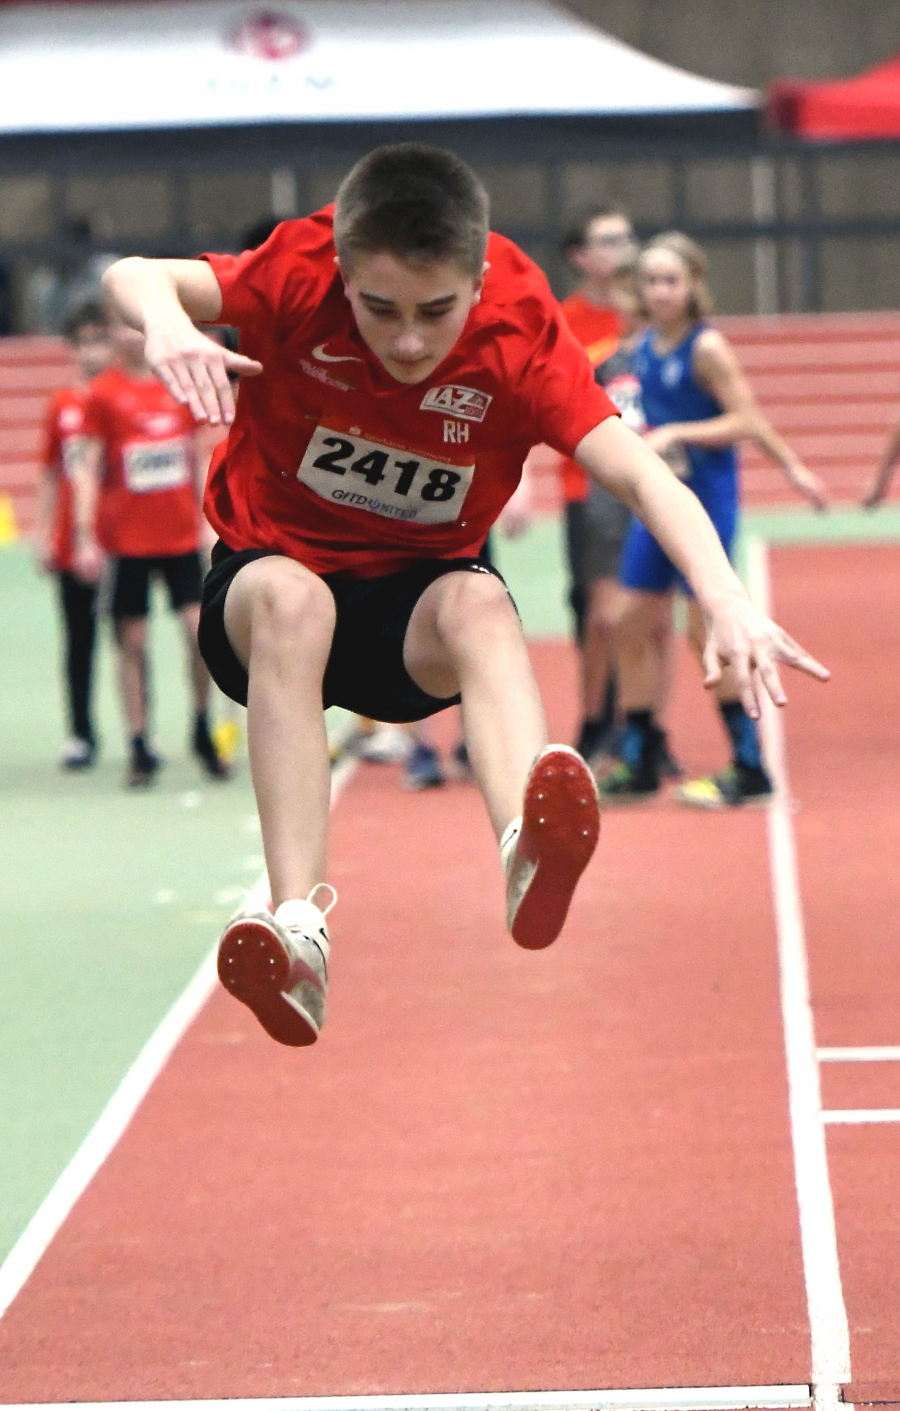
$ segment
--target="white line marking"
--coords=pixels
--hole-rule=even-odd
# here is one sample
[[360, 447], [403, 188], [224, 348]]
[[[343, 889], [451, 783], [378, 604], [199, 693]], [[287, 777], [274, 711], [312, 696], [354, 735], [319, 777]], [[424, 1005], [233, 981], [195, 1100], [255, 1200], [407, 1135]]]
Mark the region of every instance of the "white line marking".
[[868, 1047], [842, 1047], [820, 1048], [816, 1051], [820, 1062], [867, 1062], [900, 1061], [900, 1046], [870, 1046]]
[[822, 1122], [829, 1124], [846, 1124], [889, 1123], [900, 1122], [900, 1109], [847, 1109], [843, 1110], [826, 1110], [821, 1113]]
[[[0, 1318], [4, 1315], [82, 1194], [121, 1138], [148, 1091], [183, 1036], [213, 992], [217, 983], [216, 950], [214, 946], [180, 997], [176, 1001], [142, 1049], [94, 1125], [26, 1227], [0, 1267]], [[332, 808], [356, 768], [355, 759], [343, 758], [332, 771]], [[268, 881], [264, 872], [245, 897], [250, 905], [264, 906], [268, 900]]]
[[[821, 1118], [821, 1096], [795, 842], [789, 799], [784, 728], [778, 710], [765, 695], [760, 726], [766, 760], [775, 785], [775, 795], [767, 814], [774, 911], [777, 931], [781, 997], [797, 1197], [810, 1331], [814, 1403], [817, 1408], [838, 1405], [841, 1385], [851, 1381], [848, 1321], [842, 1292], [833, 1202], [829, 1178], [825, 1133]], [[766, 613], [770, 602], [767, 550], [764, 541], [752, 536], [747, 545], [748, 585], [752, 599]]]
[[[813, 1404], [809, 1385], [773, 1386], [722, 1387], [544, 1392], [512, 1392], [377, 1396], [373, 1395], [324, 1397], [108, 1403], [77, 1403], [77, 1411], [109, 1411], [113, 1407], [136, 1411], [737, 1411], [741, 1408], [807, 1408]], [[72, 1403], [4, 1406], [3, 1411], [72, 1411]]]

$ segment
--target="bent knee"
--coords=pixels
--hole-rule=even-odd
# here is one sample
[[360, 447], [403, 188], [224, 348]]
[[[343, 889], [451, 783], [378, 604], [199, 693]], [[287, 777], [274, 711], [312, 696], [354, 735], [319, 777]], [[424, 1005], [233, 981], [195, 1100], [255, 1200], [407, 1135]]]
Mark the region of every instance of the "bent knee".
[[302, 643], [308, 646], [320, 643], [328, 646], [333, 635], [336, 617], [335, 600], [327, 584], [310, 571], [291, 560], [273, 557], [254, 561], [237, 575], [227, 595], [225, 607], [226, 629], [234, 643], [240, 642], [246, 649], [263, 650]]
[[494, 629], [502, 631], [520, 630], [519, 620], [511, 598], [503, 582], [493, 574], [474, 572], [455, 572], [445, 576], [436, 617], [437, 632], [446, 640], [457, 639], [461, 634], [480, 633]]

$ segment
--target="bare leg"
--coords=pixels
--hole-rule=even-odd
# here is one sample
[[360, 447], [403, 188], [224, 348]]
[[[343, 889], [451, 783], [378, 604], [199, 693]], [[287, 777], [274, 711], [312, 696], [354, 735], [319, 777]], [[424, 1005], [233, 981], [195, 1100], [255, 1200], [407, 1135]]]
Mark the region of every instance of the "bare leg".
[[274, 907], [289, 899], [304, 898], [324, 879], [330, 787], [330, 769], [322, 699], [322, 683], [335, 625], [335, 603], [328, 586], [300, 564], [286, 558], [270, 557], [249, 563], [234, 577], [225, 602], [225, 627], [233, 649], [249, 673], [248, 740], [250, 762]]
[[200, 604], [189, 604], [179, 611], [188, 657], [189, 674], [195, 712], [203, 712], [208, 708], [211, 682], [208, 670], [200, 654], [197, 637], [200, 613]]
[[671, 615], [671, 594], [644, 593], [622, 588], [619, 603], [619, 614], [616, 626], [616, 652], [620, 705], [623, 712], [654, 708], [663, 695], [664, 681], [664, 658], [661, 649], [661, 628]]
[[146, 734], [148, 725], [148, 677], [146, 652], [147, 634], [147, 618], [122, 617], [116, 619], [115, 628], [117, 647], [118, 673], [123, 710], [129, 737]]
[[534, 759], [546, 743], [546, 723], [518, 617], [502, 584], [491, 575], [463, 571], [447, 574], [430, 585], [415, 607], [405, 639], [404, 662], [414, 681], [432, 695], [445, 698], [461, 691], [464, 734], [471, 763], [498, 840], [521, 811], [524, 788]]
[[584, 639], [581, 652], [583, 709], [585, 719], [597, 719], [603, 707], [610, 675], [615, 666], [613, 638], [619, 603], [619, 595], [623, 592], [615, 578], [596, 578], [589, 587]]

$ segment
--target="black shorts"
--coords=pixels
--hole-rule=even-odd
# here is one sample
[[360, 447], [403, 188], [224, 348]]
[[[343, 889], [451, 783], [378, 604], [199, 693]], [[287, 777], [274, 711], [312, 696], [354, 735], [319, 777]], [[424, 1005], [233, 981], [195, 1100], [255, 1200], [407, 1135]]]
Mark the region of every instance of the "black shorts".
[[[410, 677], [403, 662], [403, 648], [408, 625], [419, 597], [431, 583], [448, 573], [458, 571], [488, 573], [504, 582], [497, 570], [475, 557], [444, 560], [424, 560], [402, 571], [376, 578], [352, 579], [338, 573], [321, 575], [335, 598], [337, 613], [335, 632], [323, 683], [323, 707], [335, 705], [376, 720], [399, 723], [423, 719], [460, 701], [459, 695], [441, 699], [424, 692]], [[232, 581], [243, 566], [257, 559], [277, 554], [270, 550], [233, 551], [220, 541], [212, 551], [212, 566], [204, 586], [199, 631], [199, 648], [214, 681], [227, 696], [245, 706], [247, 702], [248, 676], [231, 647], [224, 624], [224, 602]]]
[[145, 618], [149, 611], [149, 594], [151, 578], [158, 575], [165, 581], [172, 610], [176, 611], [201, 601], [203, 576], [199, 551], [181, 555], [148, 557], [121, 557], [111, 559], [108, 566], [108, 578], [104, 588], [105, 601], [113, 618]]

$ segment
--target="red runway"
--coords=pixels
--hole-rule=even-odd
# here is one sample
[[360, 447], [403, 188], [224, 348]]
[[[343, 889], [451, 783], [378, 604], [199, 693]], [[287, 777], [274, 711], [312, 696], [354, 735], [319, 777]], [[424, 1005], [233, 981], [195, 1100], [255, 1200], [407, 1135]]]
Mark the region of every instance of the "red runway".
[[[605, 815], [601, 842], [560, 942], [544, 954], [520, 952], [504, 933], [497, 853], [475, 791], [460, 785], [423, 796], [399, 792], [394, 770], [363, 767], [336, 809], [330, 876], [338, 889], [329, 1020], [320, 1045], [306, 1053], [278, 1048], [224, 992], [210, 1002], [0, 1326], [0, 1396], [6, 1403], [586, 1388], [779, 1385], [809, 1381], [809, 1337], [792, 1162], [764, 812], [697, 816], [668, 803]], [[898, 580], [900, 550], [788, 550], [774, 557], [775, 604], [791, 631], [835, 669], [829, 688], [791, 682], [789, 749], [820, 1045], [896, 1043], [895, 883], [883, 860], [896, 842], [896, 615], [882, 611]], [[900, 1396], [900, 1296], [896, 1161], [899, 1127], [830, 1129], [829, 1142], [857, 1389]], [[672, 736], [691, 768], [719, 763], [724, 753], [713, 712], [686, 657], [681, 663]], [[826, 1106], [900, 1106], [900, 1065], [825, 1066]], [[555, 734], [570, 736], [571, 652], [555, 644], [535, 651]]]

